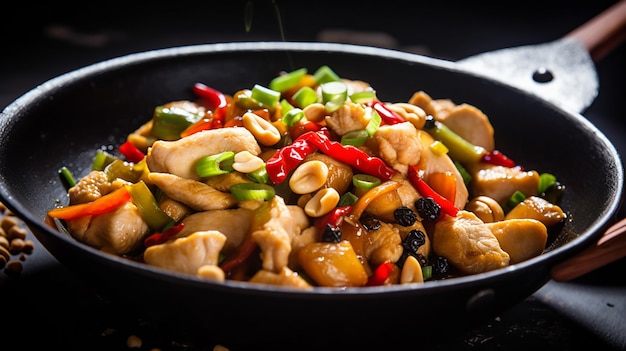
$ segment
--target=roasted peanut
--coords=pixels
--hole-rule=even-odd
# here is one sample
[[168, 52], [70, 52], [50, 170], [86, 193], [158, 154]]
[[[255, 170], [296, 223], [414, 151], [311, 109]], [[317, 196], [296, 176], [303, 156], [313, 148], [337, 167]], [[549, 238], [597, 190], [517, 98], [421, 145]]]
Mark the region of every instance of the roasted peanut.
[[487, 196], [478, 196], [470, 201], [466, 206], [466, 210], [472, 212], [485, 223], [489, 223], [501, 221], [504, 219], [504, 212], [502, 208], [498, 202], [492, 198]]
[[305, 205], [304, 210], [306, 214], [312, 217], [320, 217], [326, 214], [336, 207], [337, 203], [339, 202], [340, 196], [338, 192], [333, 188], [324, 188], [316, 193]]
[[234, 158], [234, 162], [232, 165], [233, 169], [242, 173], [249, 173], [255, 171], [263, 166], [264, 164], [263, 160], [259, 157], [254, 155], [248, 151], [244, 150], [235, 154]]
[[418, 129], [423, 129], [425, 123], [426, 117], [426, 112], [421, 108], [415, 105], [408, 103], [395, 103], [393, 104], [387, 104], [386, 107], [400, 115], [405, 121], [408, 121], [414, 125]]
[[242, 120], [243, 125], [246, 129], [252, 133], [258, 142], [266, 146], [270, 146], [275, 144], [281, 139], [281, 135], [277, 128], [270, 122], [254, 113], [248, 112], [243, 115]]
[[316, 160], [311, 160], [303, 163], [295, 169], [289, 180], [289, 185], [292, 191], [297, 194], [302, 194], [311, 193], [321, 188], [325, 183], [327, 179], [329, 170], [328, 166], [324, 163]]
[[401, 272], [400, 281], [401, 284], [410, 283], [423, 283], [424, 281], [421, 266], [417, 260], [414, 256], [409, 255], [406, 259]]
[[316, 122], [320, 122], [324, 120], [326, 116], [326, 111], [325, 106], [321, 103], [312, 103], [314, 104], [307, 105], [303, 110], [305, 117], [308, 121]]

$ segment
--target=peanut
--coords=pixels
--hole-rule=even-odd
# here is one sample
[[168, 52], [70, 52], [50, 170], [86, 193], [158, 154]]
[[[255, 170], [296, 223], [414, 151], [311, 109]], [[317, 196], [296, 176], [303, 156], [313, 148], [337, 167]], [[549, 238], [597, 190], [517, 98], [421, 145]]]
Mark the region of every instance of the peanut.
[[242, 118], [243, 126], [251, 132], [254, 136], [258, 142], [266, 146], [270, 146], [275, 144], [281, 139], [281, 135], [277, 128], [270, 122], [254, 113], [250, 112], [246, 112]]
[[263, 160], [259, 157], [254, 155], [248, 151], [242, 151], [235, 154], [234, 158], [234, 162], [232, 165], [233, 169], [242, 173], [250, 173], [262, 167], [264, 164]]
[[339, 201], [340, 197], [339, 193], [333, 188], [324, 188], [316, 193], [306, 204], [304, 210], [306, 214], [312, 217], [320, 217], [330, 212], [336, 206]]
[[329, 168], [325, 163], [315, 160], [305, 162], [296, 168], [289, 180], [289, 185], [292, 191], [297, 194], [304, 194], [311, 193], [321, 188], [326, 182], [328, 176]]

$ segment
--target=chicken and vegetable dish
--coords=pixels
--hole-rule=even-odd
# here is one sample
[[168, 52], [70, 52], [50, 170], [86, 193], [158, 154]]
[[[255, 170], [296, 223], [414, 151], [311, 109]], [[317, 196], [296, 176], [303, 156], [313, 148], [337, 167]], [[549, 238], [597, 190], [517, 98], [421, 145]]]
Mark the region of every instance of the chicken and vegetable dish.
[[478, 107], [445, 99], [433, 99], [425, 91], [417, 91], [405, 102], [379, 101], [375, 87], [363, 81], [343, 78], [326, 65], [310, 72], [306, 67], [278, 74], [274, 79], [230, 93], [197, 82], [193, 87], [194, 99], [165, 102], [114, 151], [96, 150], [90, 172], [77, 180], [65, 166], [59, 172], [66, 183], [69, 205], [51, 209], [47, 214], [63, 225], [74, 239], [106, 252], [174, 272], [215, 281], [235, 280], [305, 289], [318, 286], [343, 288], [418, 283], [492, 271], [536, 257], [544, 251], [552, 229], [561, 227], [568, 215], [558, 206], [565, 187], [552, 174], [524, 168], [495, 147], [494, 130], [488, 118]]

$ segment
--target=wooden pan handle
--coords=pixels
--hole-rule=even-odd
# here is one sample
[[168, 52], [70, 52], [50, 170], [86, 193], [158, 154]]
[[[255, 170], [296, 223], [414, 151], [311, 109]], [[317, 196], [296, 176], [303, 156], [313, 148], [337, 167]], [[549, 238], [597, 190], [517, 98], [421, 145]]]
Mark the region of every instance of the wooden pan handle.
[[551, 275], [554, 280], [559, 281], [567, 281], [576, 278], [607, 264], [620, 259], [626, 256], [626, 218], [611, 226], [595, 244], [570, 258], [555, 265], [551, 270]]
[[626, 39], [626, 0], [622, 0], [599, 14], [586, 23], [567, 34], [565, 37], [574, 38], [580, 41], [590, 54], [593, 61], [597, 62], [622, 42]]

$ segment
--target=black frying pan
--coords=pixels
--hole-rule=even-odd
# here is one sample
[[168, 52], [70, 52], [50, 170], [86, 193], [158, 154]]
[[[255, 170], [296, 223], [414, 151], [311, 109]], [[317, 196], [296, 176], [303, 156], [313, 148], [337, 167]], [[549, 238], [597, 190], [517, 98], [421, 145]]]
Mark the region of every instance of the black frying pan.
[[[347, 338], [352, 342], [370, 344], [369, 335], [399, 337], [400, 330], [410, 333], [411, 338], [430, 337], [486, 319], [529, 296], [549, 280], [551, 267], [585, 248], [604, 231], [619, 207], [624, 183], [622, 164], [619, 155], [606, 137], [580, 114], [569, 112], [541, 98], [491, 79], [469, 73], [452, 63], [389, 50], [339, 44], [266, 42], [204, 45], [161, 50], [127, 56], [87, 67], [52, 80], [26, 94], [5, 109], [0, 120], [0, 196], [2, 201], [25, 221], [38, 239], [60, 262], [92, 280], [103, 292], [164, 322], [184, 327], [199, 334], [219, 335], [227, 346], [235, 347], [243, 341], [273, 345], [285, 342], [285, 338], [307, 339], [307, 346], [323, 345], [325, 341]], [[304, 291], [230, 281], [216, 284], [164, 271], [100, 252], [77, 242], [68, 235], [49, 226], [44, 220], [45, 214], [59, 202], [66, 203], [66, 193], [56, 174], [60, 166], [69, 166], [79, 177], [88, 173], [94, 150], [104, 145], [118, 146], [127, 134], [148, 119], [154, 107], [168, 101], [194, 98], [190, 88], [197, 80], [229, 92], [268, 81], [279, 71], [302, 67], [313, 69], [327, 63], [343, 77], [366, 80], [376, 87], [383, 101], [405, 101], [417, 90], [424, 90], [435, 98], [449, 98], [458, 103], [467, 102], [479, 107], [490, 117], [496, 132], [496, 146], [525, 167], [553, 173], [568, 188], [560, 206], [572, 213], [572, 220], [551, 244], [543, 255], [505, 269], [467, 277], [427, 283], [420, 287], [392, 286], [337, 290], [326, 288]]]

